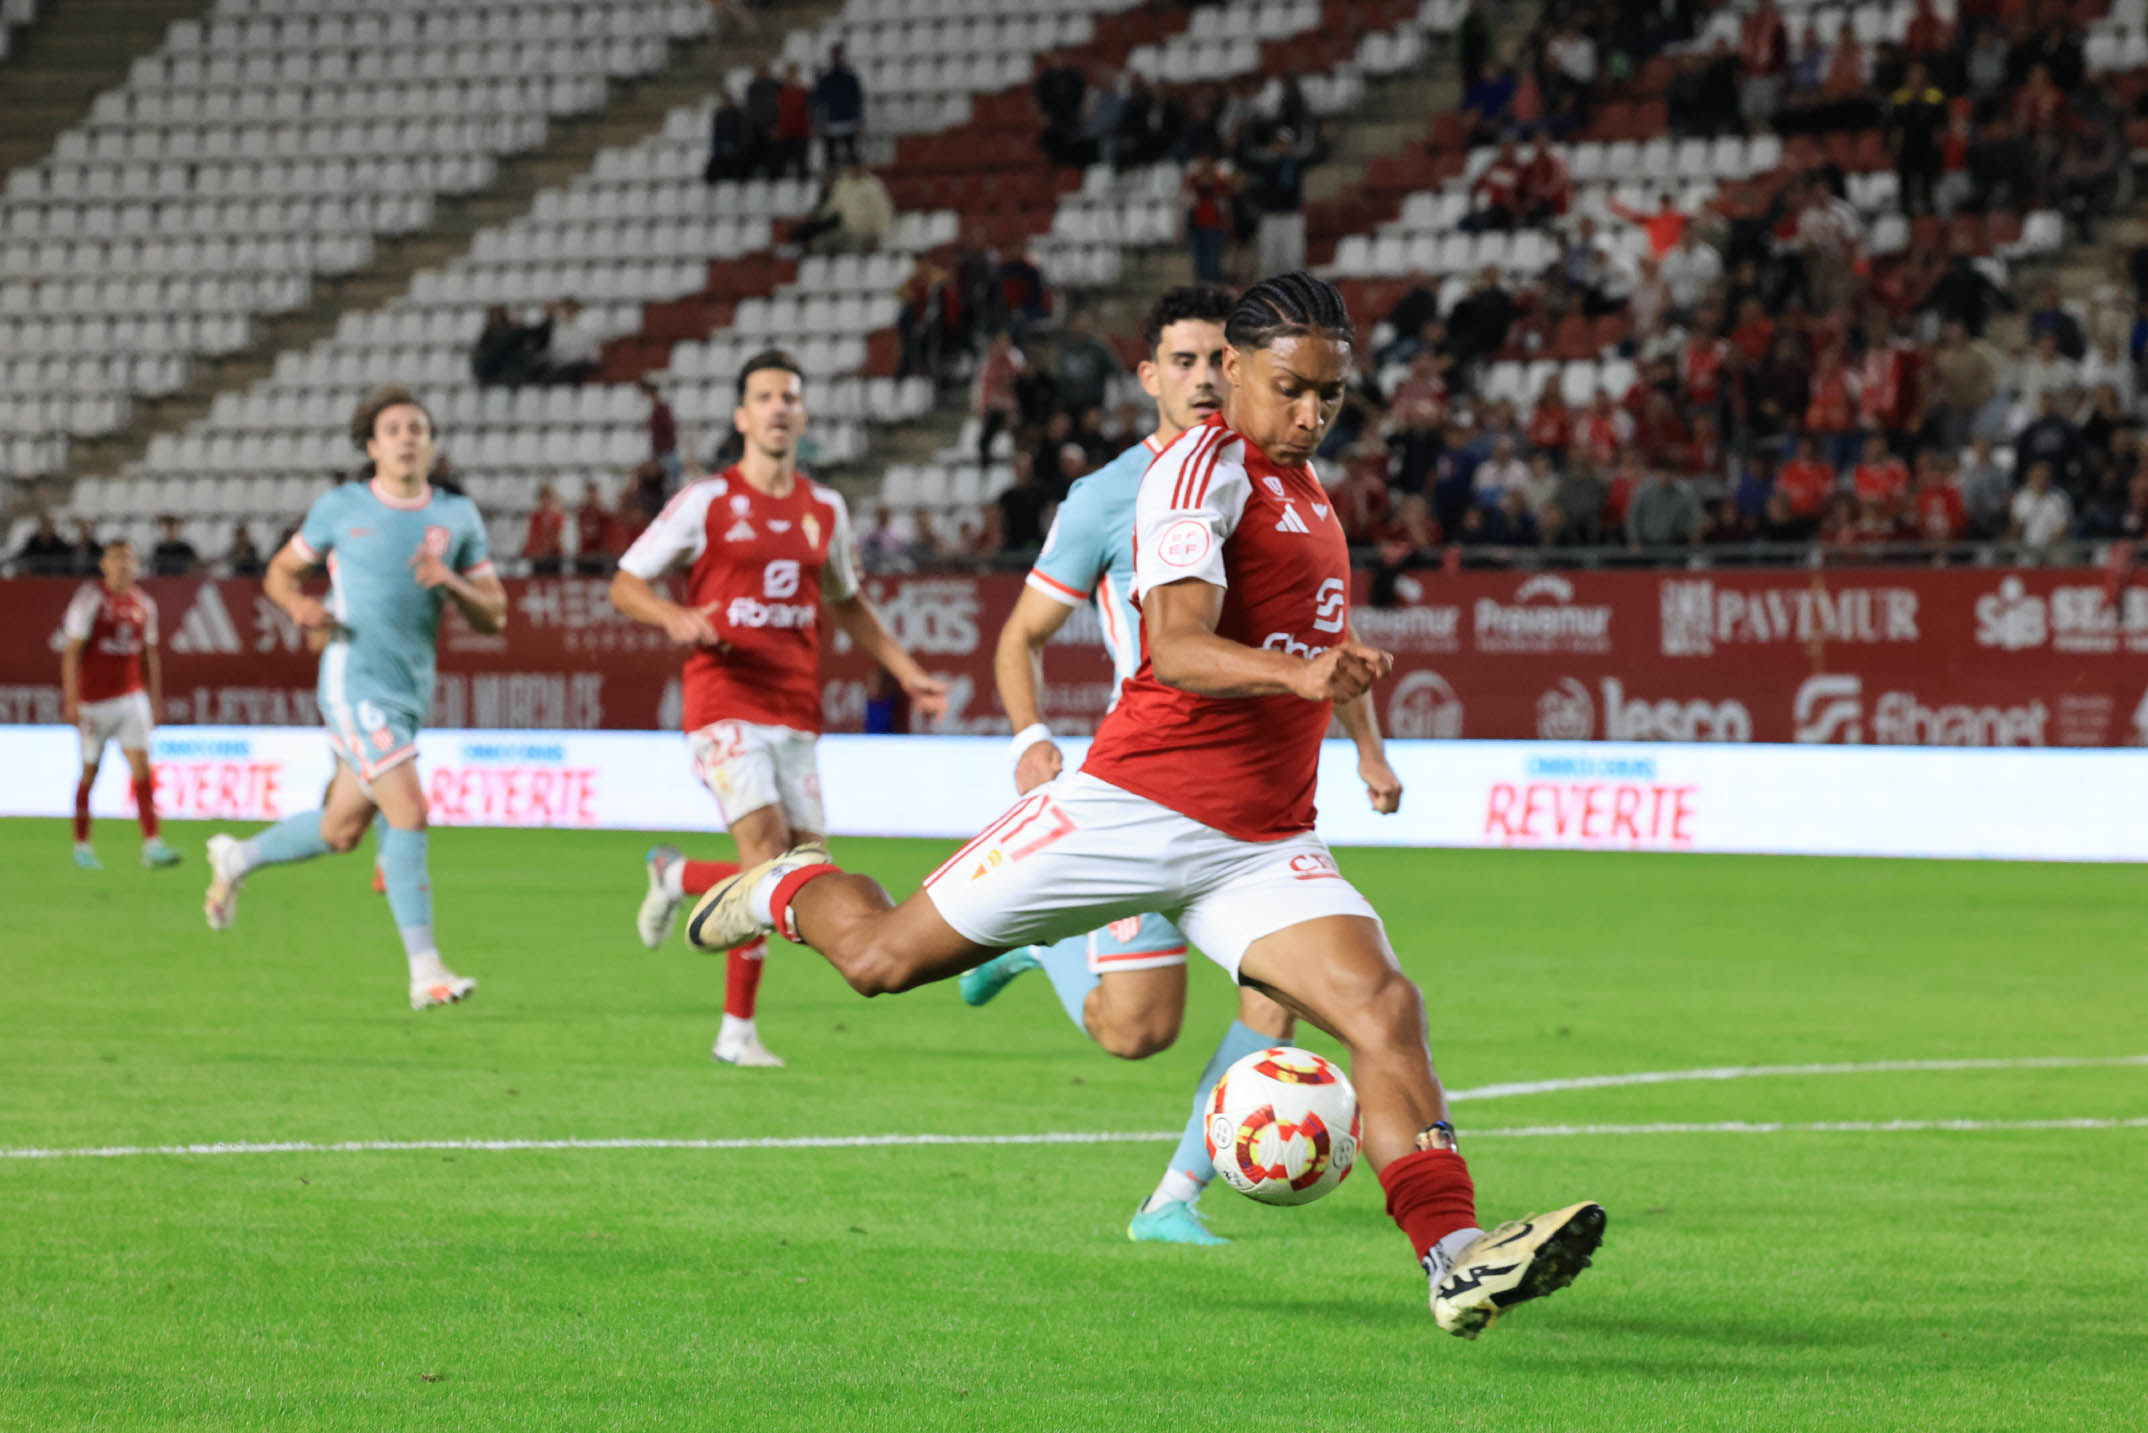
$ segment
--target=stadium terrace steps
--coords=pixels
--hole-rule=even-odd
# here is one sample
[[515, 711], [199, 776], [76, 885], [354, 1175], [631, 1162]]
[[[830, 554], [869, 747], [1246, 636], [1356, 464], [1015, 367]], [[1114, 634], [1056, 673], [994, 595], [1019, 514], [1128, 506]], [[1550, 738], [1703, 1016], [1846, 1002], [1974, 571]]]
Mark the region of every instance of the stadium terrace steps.
[[372, 261], [343, 278], [316, 278], [313, 302], [299, 311], [259, 321], [254, 343], [227, 358], [198, 360], [188, 386], [170, 398], [136, 402], [134, 421], [115, 434], [76, 443], [72, 468], [77, 479], [107, 476], [138, 462], [157, 433], [176, 433], [203, 416], [218, 393], [238, 391], [268, 374], [280, 352], [304, 348], [333, 333], [344, 313], [377, 310], [406, 292], [417, 273], [465, 254], [479, 231], [527, 212], [546, 188], [564, 184], [588, 169], [601, 149], [628, 144], [659, 132], [673, 109], [701, 98], [724, 68], [776, 58], [788, 28], [817, 26], [838, 12], [841, 0], [775, 0], [757, 36], [720, 39], [713, 35], [671, 45], [668, 65], [654, 74], [612, 84], [612, 98], [599, 110], [587, 116], [553, 117], [542, 148], [500, 160], [495, 181], [468, 197], [438, 196], [433, 225], [407, 238], [376, 240]]
[[[996, 246], [1016, 245], [1049, 229], [1057, 197], [1079, 187], [1080, 171], [1054, 171], [1035, 152], [1036, 129], [1028, 83], [973, 97], [969, 121], [935, 133], [906, 135], [897, 141], [895, 162], [883, 175], [898, 213], [926, 209], [959, 211], [965, 233], [974, 228]], [[644, 329], [608, 344], [602, 376], [609, 381], [628, 381], [666, 367], [677, 342], [709, 337], [729, 323], [740, 299], [767, 296], [796, 277], [797, 263], [767, 251], [736, 260], [711, 263], [709, 285], [700, 293], [646, 306]], [[1188, 11], [1151, 6], [1096, 15], [1094, 38], [1064, 51], [1078, 67], [1119, 66], [1136, 46], [1159, 43], [1186, 28]], [[885, 377], [895, 371], [897, 351], [893, 327], [882, 327], [868, 336], [868, 374]], [[973, 156], [964, 178], [936, 171], [949, 154]]]
[[199, 17], [209, 12], [214, 0], [69, 0], [43, 8], [34, 24], [17, 33], [14, 52], [0, 69], [0, 112], [7, 120], [0, 128], [0, 180], [19, 167], [46, 156], [60, 134], [85, 119], [96, 96], [122, 82], [135, 59], [156, 50], [172, 21]]

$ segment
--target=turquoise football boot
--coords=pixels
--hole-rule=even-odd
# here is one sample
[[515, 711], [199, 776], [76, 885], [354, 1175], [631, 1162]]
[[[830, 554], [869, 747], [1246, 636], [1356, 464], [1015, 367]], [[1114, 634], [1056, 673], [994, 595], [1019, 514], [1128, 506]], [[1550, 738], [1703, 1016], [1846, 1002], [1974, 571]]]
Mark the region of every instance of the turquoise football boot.
[[969, 1006], [980, 1007], [990, 1002], [1013, 980], [1024, 972], [1041, 968], [1034, 946], [1029, 946], [1008, 951], [961, 975], [959, 983], [961, 997]]
[[1138, 1211], [1128, 1225], [1128, 1238], [1134, 1242], [1157, 1242], [1204, 1246], [1228, 1245], [1232, 1241], [1207, 1229], [1198, 1209], [1190, 1203], [1169, 1201], [1152, 1210]]

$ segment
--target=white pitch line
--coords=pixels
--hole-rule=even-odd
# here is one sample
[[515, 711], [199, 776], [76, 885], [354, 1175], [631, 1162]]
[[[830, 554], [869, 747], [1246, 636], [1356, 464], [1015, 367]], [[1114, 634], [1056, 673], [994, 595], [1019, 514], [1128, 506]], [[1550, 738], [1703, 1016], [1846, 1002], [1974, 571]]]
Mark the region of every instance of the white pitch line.
[[1676, 1083], [1760, 1078], [1884, 1073], [2126, 1067], [2148, 1067], [2148, 1054], [2105, 1057], [2052, 1057], [1925, 1059], [1783, 1065], [1735, 1066], [1563, 1078], [1494, 1084], [1447, 1092], [1453, 1102], [1505, 1098], [1570, 1091]]
[[[1153, 1132], [1060, 1132], [989, 1134], [898, 1134], [738, 1138], [637, 1138], [455, 1139], [408, 1141], [241, 1141], [152, 1146], [0, 1147], [0, 1160], [254, 1155], [283, 1153], [520, 1152], [587, 1150], [660, 1150], [715, 1151], [998, 1145], [1068, 1145], [1155, 1142], [1178, 1139], [1180, 1130]], [[1795, 1065], [1722, 1067], [1578, 1077], [1489, 1085], [1449, 1093], [1450, 1101], [1487, 1100], [1574, 1090], [1782, 1076], [1977, 1070], [2148, 1067], [2148, 1054], [2131, 1056], [1905, 1060]], [[1879, 1122], [1734, 1122], [1556, 1125], [1469, 1129], [1471, 1137], [1565, 1137], [1708, 1133], [1866, 1133], [2148, 1129], [2148, 1118], [2086, 1118], [2031, 1120], [1902, 1120]]]

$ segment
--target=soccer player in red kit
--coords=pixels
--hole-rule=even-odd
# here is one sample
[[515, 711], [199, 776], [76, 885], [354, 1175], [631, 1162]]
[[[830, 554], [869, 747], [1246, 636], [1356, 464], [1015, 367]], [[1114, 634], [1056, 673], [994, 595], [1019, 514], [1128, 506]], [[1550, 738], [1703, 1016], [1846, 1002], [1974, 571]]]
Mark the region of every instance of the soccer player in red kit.
[[75, 865], [87, 869], [101, 869], [90, 842], [90, 796], [107, 742], [117, 742], [128, 764], [142, 837], [141, 864], [158, 868], [175, 866], [181, 858], [161, 840], [149, 754], [150, 738], [161, 703], [161, 672], [156, 603], [137, 586], [138, 560], [131, 543], [122, 537], [106, 545], [100, 560], [103, 582], [84, 585], [70, 602], [62, 621], [61, 682], [64, 720], [80, 730], [82, 766], [76, 793], [73, 826]]
[[[827, 832], [814, 753], [821, 722], [821, 611], [901, 683], [917, 713], [944, 712], [945, 690], [890, 635], [859, 589], [848, 509], [838, 493], [813, 482], [796, 467], [796, 451], [806, 423], [801, 370], [788, 354], [771, 349], [746, 361], [738, 378], [734, 423], [745, 441], [740, 461], [725, 472], [685, 485], [620, 559], [610, 598], [620, 611], [693, 648], [683, 670], [684, 724], [695, 771], [716, 798], [744, 865], [755, 866]], [[725, 1016], [711, 1056], [731, 1065], [781, 1066], [759, 1039], [754, 1016], [766, 942], [753, 934], [728, 950]], [[648, 890], [637, 916], [637, 933], [652, 950], [668, 937], [680, 905], [738, 870], [735, 864], [685, 859], [674, 847], [657, 847], [646, 859]], [[684, 602], [668, 600], [652, 583], [678, 562], [689, 563]]]
[[1484, 1231], [1427, 1046], [1425, 1001], [1397, 963], [1381, 921], [1312, 830], [1320, 744], [1339, 704], [1365, 709], [1392, 656], [1358, 642], [1348, 626], [1350, 561], [1344, 535], [1308, 460], [1343, 401], [1355, 333], [1341, 294], [1302, 271], [1265, 280], [1244, 293], [1226, 325], [1224, 410], [1173, 440], [1145, 473], [1133, 532], [1144, 660], [1100, 728], [1083, 766], [1031, 791], [897, 906], [872, 879], [839, 871], [823, 847], [807, 845], [721, 883], [700, 901], [687, 923], [690, 944], [716, 949], [774, 928], [819, 950], [861, 994], [891, 993], [955, 975], [1010, 947], [1055, 940], [1122, 917], [1159, 911], [1227, 971], [1335, 1036], [1347, 1048], [1363, 1119], [1363, 1149], [1425, 1273], [1439, 1327], [1472, 1338], [1508, 1307], [1567, 1285], [1600, 1244], [1605, 1211], [1590, 1201]]

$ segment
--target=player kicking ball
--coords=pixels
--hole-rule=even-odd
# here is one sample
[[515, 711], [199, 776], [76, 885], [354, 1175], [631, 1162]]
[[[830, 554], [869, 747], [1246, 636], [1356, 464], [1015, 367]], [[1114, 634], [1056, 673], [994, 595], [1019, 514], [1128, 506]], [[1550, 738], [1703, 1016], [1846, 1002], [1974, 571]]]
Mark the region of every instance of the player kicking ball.
[[[1094, 600], [1118, 688], [1140, 668], [1139, 614], [1134, 605], [1133, 511], [1144, 471], [1175, 438], [1222, 410], [1224, 324], [1237, 300], [1223, 289], [1187, 285], [1164, 292], [1145, 318], [1139, 379], [1158, 407], [1154, 433], [1075, 485], [1064, 502], [998, 643], [995, 671], [1001, 702], [1017, 732], [1012, 747], [1017, 792], [1025, 794], [1060, 776], [1064, 759], [1041, 715], [1042, 650], [1079, 605]], [[1186, 996], [1187, 938], [1168, 918], [1150, 912], [1047, 945], [1011, 950], [962, 975], [961, 994], [970, 1005], [985, 1005], [1022, 972], [1043, 969], [1071, 1020], [1109, 1053], [1136, 1060], [1170, 1047], [1180, 1029]], [[1215, 1172], [1206, 1149], [1206, 1105], [1217, 1079], [1243, 1055], [1291, 1040], [1295, 1022], [1289, 1011], [1255, 990], [1241, 987], [1238, 1013], [1201, 1074], [1186, 1130], [1156, 1189], [1132, 1216], [1127, 1232], [1132, 1241], [1216, 1245], [1230, 1242], [1206, 1228], [1196, 1202]], [[1380, 809], [1393, 811], [1401, 788], [1385, 758], [1368, 702], [1343, 709], [1362, 752], [1361, 769]]]
[[156, 603], [137, 585], [139, 562], [132, 544], [122, 537], [105, 545], [100, 560], [102, 583], [84, 585], [71, 600], [62, 619], [61, 683], [63, 720], [77, 727], [81, 740], [82, 766], [75, 795], [73, 830], [75, 866], [90, 870], [102, 869], [90, 842], [90, 797], [107, 743], [117, 743], [128, 765], [142, 839], [140, 861], [145, 867], [166, 868], [182, 859], [160, 837], [149, 751], [156, 713], [161, 710], [161, 668]]
[[[738, 375], [734, 423], [745, 442], [737, 465], [684, 487], [621, 557], [609, 594], [617, 610], [691, 648], [682, 675], [686, 740], [696, 775], [714, 796], [744, 865], [758, 865], [794, 846], [822, 841], [826, 828], [814, 750], [821, 727], [821, 613], [896, 677], [922, 714], [942, 713], [946, 693], [891, 636], [859, 590], [848, 510], [839, 493], [809, 480], [795, 459], [807, 421], [801, 369], [787, 353], [770, 349], [747, 360]], [[753, 932], [727, 951], [725, 1014], [711, 1054], [718, 1063], [770, 1067], [785, 1063], [762, 1043], [756, 1025], [757, 994], [766, 953], [766, 940]], [[733, 863], [689, 859], [662, 845], [646, 857], [647, 892], [637, 913], [637, 934], [653, 950], [669, 936], [681, 905], [740, 869]], [[684, 603], [668, 600], [653, 584], [680, 563], [686, 566]]]
[[1181, 435], [1146, 471], [1135, 505], [1135, 595], [1142, 614], [1144, 661], [1099, 729], [1083, 766], [1025, 795], [897, 906], [874, 880], [837, 869], [823, 846], [802, 847], [718, 885], [697, 905], [686, 926], [691, 944], [718, 949], [774, 928], [819, 950], [861, 994], [892, 993], [958, 974], [1011, 947], [1056, 941], [1126, 917], [1159, 911], [1231, 975], [1331, 1034], [1345, 1046], [1362, 1113], [1362, 1148], [1427, 1278], [1432, 1311], [1441, 1329], [1472, 1339], [1508, 1308], [1566, 1286], [1587, 1266], [1606, 1225], [1602, 1206], [1585, 1201], [1484, 1232], [1429, 1052], [1425, 1000], [1397, 963], [1380, 919], [1315, 834], [1313, 800], [1321, 740], [1338, 707], [1359, 703], [1392, 666], [1391, 655], [1357, 642], [1347, 624], [1350, 564], [1342, 528], [1307, 462], [1343, 400], [1355, 331], [1339, 292], [1302, 271], [1264, 280], [1244, 293], [1226, 323], [1224, 410]]
[[[476, 631], [489, 634], [504, 630], [508, 599], [489, 559], [483, 520], [468, 497], [433, 488], [428, 478], [437, 452], [431, 415], [408, 389], [385, 388], [365, 400], [353, 416], [352, 437], [372, 461], [372, 480], [347, 482], [316, 499], [294, 536], [270, 562], [263, 589], [303, 632], [326, 634], [319, 667], [318, 700], [338, 764], [320, 809], [296, 813], [243, 841], [219, 834], [207, 843], [212, 876], [203, 908], [212, 931], [230, 927], [242, 883], [257, 869], [355, 849], [378, 813], [386, 821], [378, 842], [387, 898], [407, 956], [410, 1007], [420, 1010], [465, 999], [478, 983], [446, 967], [435, 942], [427, 849], [427, 807], [415, 760], [417, 732], [433, 697], [437, 629], [443, 604], [451, 600]], [[325, 562], [331, 585], [326, 604], [301, 592], [303, 576]]]

